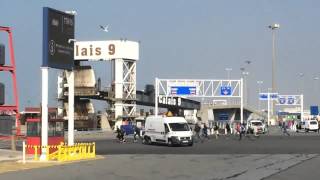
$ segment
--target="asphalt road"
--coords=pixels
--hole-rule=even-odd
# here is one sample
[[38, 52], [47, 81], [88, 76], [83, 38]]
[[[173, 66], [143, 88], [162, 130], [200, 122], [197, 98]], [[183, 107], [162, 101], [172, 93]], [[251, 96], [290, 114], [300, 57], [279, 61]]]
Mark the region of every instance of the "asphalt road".
[[80, 180], [95, 179], [128, 180], [126, 179], [147, 180], [160, 180], [164, 179], [177, 180], [191, 180], [195, 179], [216, 180], [238, 179], [249, 180], [258, 180], [263, 179], [267, 180], [280, 179], [318, 179], [320, 172], [316, 170], [320, 165], [320, 135], [315, 133], [311, 134], [302, 134], [289, 136], [275, 135], [270, 136], [263, 135], [258, 138], [253, 136], [245, 137], [240, 141], [237, 136], [222, 136], [217, 139], [212, 137], [208, 140], [196, 143], [191, 147], [168, 147], [164, 145], [145, 145], [140, 143], [133, 143], [133, 139], [129, 138], [127, 143], [119, 143], [114, 139], [109, 138], [96, 140], [97, 154], [102, 155], [102, 159], [65, 164], [43, 168], [23, 170], [16, 172], [8, 172], [0, 175], [0, 179], [8, 179], [13, 180], [17, 179], [32, 180], [43, 179], [54, 180], [75, 179]]
[[107, 155], [114, 154], [316, 154], [320, 152], [320, 137], [317, 133], [312, 135], [300, 136], [271, 136], [263, 135], [257, 138], [251, 135], [250, 137], [244, 137], [240, 142], [237, 136], [230, 136], [228, 137], [222, 136], [217, 139], [211, 137], [208, 141], [207, 139], [202, 143], [200, 142], [196, 143], [191, 147], [186, 146], [182, 147], [168, 147], [165, 145], [145, 145], [140, 142], [134, 144], [132, 139], [129, 139], [127, 143], [119, 143], [115, 140], [100, 140], [96, 141], [97, 147], [97, 154]]

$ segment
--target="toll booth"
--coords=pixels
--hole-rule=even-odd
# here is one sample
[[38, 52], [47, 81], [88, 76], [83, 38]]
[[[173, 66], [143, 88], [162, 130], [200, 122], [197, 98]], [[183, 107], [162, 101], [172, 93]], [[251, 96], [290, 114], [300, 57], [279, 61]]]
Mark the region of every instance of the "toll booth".
[[[48, 124], [48, 145], [58, 145], [62, 142], [64, 142], [64, 129], [63, 124], [64, 120], [62, 119], [49, 119]], [[32, 145], [41, 146], [41, 119], [39, 118], [28, 118], [26, 121], [27, 129], [26, 145]], [[33, 148], [27, 148], [27, 154], [33, 154], [35, 153]], [[56, 151], [56, 149], [52, 148], [50, 148], [50, 153]], [[37, 154], [40, 154], [41, 149], [39, 147]]]

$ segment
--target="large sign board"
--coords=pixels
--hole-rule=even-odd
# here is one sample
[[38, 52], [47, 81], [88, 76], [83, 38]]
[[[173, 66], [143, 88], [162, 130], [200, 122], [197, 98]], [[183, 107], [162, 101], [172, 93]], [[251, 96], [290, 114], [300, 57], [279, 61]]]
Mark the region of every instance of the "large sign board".
[[315, 115], [315, 116], [319, 114], [319, 110], [318, 106], [310, 106], [310, 113], [311, 115]]
[[111, 40], [109, 41], [79, 41], [75, 42], [74, 47], [74, 59], [77, 60], [104, 60], [121, 59], [125, 59], [138, 60], [139, 58], [139, 43], [137, 42], [131, 41], [115, 40]]
[[196, 95], [196, 87], [194, 86], [171, 86], [170, 95], [176, 96], [175, 95], [179, 96], [179, 95], [183, 96], [188, 95]]
[[74, 51], [73, 49], [74, 45], [70, 40], [74, 39], [75, 23], [74, 15], [68, 14], [48, 7], [44, 7], [43, 10], [43, 66], [48, 67], [60, 69], [72, 69], [74, 65], [74, 56], [73, 58]]

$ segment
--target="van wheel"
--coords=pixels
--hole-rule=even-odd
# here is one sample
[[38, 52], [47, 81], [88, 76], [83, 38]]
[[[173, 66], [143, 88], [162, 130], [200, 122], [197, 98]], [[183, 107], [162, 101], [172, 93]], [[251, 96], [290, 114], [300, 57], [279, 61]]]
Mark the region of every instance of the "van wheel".
[[143, 144], [150, 145], [151, 144], [151, 140], [149, 136], [148, 138], [147, 136], [143, 138]]
[[173, 146], [172, 140], [169, 139], [168, 142], [168, 146], [171, 147]]
[[193, 146], [193, 142], [192, 142], [187, 145], [189, 146]]

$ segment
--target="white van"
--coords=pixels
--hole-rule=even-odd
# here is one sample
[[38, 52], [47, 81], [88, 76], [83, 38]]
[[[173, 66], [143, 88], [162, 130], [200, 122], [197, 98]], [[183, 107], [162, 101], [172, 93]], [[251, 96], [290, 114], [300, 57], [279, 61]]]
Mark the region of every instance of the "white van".
[[160, 143], [166, 144], [169, 146], [171, 146], [175, 144], [179, 145], [183, 145], [183, 144], [191, 146], [193, 145], [192, 132], [186, 120], [182, 117], [164, 117], [160, 116], [156, 117], [152, 116], [150, 118], [150, 116], [146, 118], [145, 125], [145, 131], [143, 139], [143, 143], [145, 144]]
[[318, 129], [318, 121], [316, 120], [306, 120], [305, 123], [305, 129], [307, 132], [310, 131], [317, 131]]
[[248, 120], [247, 127], [248, 131], [253, 134], [255, 132], [259, 133], [263, 133], [263, 135], [266, 131], [266, 128], [264, 123], [260, 120], [250, 120], [249, 122]]

